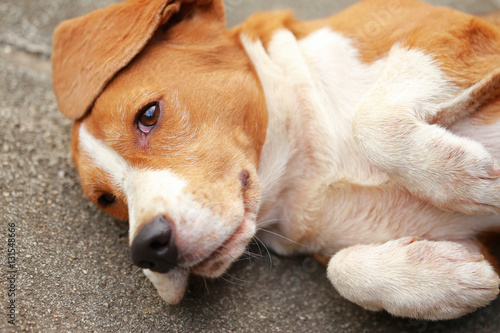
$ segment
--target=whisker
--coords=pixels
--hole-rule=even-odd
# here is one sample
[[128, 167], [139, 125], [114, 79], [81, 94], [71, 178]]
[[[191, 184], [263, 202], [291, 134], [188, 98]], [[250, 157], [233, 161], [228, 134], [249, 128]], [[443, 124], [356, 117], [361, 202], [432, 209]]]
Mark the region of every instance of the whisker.
[[131, 278], [135, 277], [133, 276], [135, 275], [143, 269], [139, 268], [129, 277]]
[[[252, 252], [248, 250], [246, 251], [245, 251], [243, 255], [247, 257], [249, 259], [261, 259], [265, 257], [265, 256], [261, 254]], [[242, 261], [247, 258], [241, 258], [241, 262]]]
[[[242, 285], [248, 283], [248, 281], [241, 279], [238, 278], [228, 273], [225, 273], [222, 277], [221, 275], [221, 279], [229, 283], [236, 285]], [[236, 280], [238, 282], [235, 282], [225, 278], [226, 275], [232, 279]], [[241, 283], [238, 283], [239, 282]]]
[[270, 224], [274, 222], [278, 222], [287, 221], [284, 219], [272, 219], [268, 220], [263, 220], [257, 221], [256, 225], [259, 226], [263, 225], [264, 224]]
[[292, 240], [291, 239], [284, 236], [275, 232], [265, 229], [258, 229], [258, 231], [268, 232], [269, 233], [276, 236], [284, 239], [299, 246], [304, 247], [306, 246], [302, 244]]
[[240, 257], [233, 261], [236, 262], [240, 262], [247, 261], [252, 262], [252, 259], [259, 260], [260, 260], [264, 257], [258, 254], [247, 251], [240, 256]]
[[[148, 287], [152, 285], [152, 283], [149, 284], [147, 283], [151, 281], [143, 275], [144, 278], [142, 280], [142, 287], [144, 287], [148, 286]], [[153, 286], [154, 288], [154, 285]]]
[[207, 280], [205, 276], [203, 276], [203, 279], [205, 288], [207, 295], [210, 294], [208, 286]]
[[123, 268], [126, 269], [127, 269], [134, 265], [134, 263], [130, 263], [130, 264]]
[[258, 248], [259, 252], [262, 257], [265, 257], [262, 254], [262, 250], [260, 246], [259, 241], [258, 242], [255, 238], [257, 237], [253, 237], [252, 240], [252, 242], [254, 242]]
[[273, 264], [272, 257], [266, 245], [256, 236], [253, 237], [260, 242], [264, 247], [268, 255], [270, 263], [270, 267], [269, 270], [272, 270]]

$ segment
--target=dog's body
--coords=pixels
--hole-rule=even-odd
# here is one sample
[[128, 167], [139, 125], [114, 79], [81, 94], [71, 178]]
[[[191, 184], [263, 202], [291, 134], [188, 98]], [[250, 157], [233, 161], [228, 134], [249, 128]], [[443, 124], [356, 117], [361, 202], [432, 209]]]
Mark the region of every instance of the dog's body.
[[[189, 273], [219, 277], [242, 252], [256, 231], [268, 247], [281, 254], [311, 253], [328, 260], [328, 276], [341, 295], [370, 310], [385, 309], [396, 315], [430, 319], [455, 318], [487, 304], [497, 296], [499, 281], [494, 269], [479, 253], [483, 250], [476, 238], [480, 232], [500, 228], [500, 170], [494, 160], [500, 159], [500, 88], [500, 33], [495, 24], [444, 8], [437, 8], [412, 1], [367, 0], [329, 19], [310, 22], [296, 22], [288, 12], [258, 14], [228, 32], [223, 30], [224, 15], [221, 1], [153, 1], [147, 5], [139, 0], [116, 6], [67, 23], [56, 31], [54, 54], [54, 86], [62, 112], [76, 120], [73, 133], [73, 153], [85, 194], [110, 214], [129, 221], [133, 261], [141, 266], [167, 302], [176, 303], [182, 298]], [[137, 7], [154, 19], [139, 27], [137, 35], [111, 41], [86, 33], [85, 24], [92, 21], [100, 32], [105, 24], [116, 30], [121, 23], [140, 16]], [[69, 41], [71, 34], [81, 35], [84, 41]], [[92, 49], [93, 38], [106, 51]], [[114, 22], [109, 13], [120, 13]], [[128, 44], [116, 51], [116, 43]], [[82, 55], [82, 45], [90, 49]]]

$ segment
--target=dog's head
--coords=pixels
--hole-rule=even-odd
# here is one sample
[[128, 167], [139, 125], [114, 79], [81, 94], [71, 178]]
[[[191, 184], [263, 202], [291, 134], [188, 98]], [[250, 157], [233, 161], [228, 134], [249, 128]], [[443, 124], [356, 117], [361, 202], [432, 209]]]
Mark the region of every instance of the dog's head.
[[267, 115], [263, 94], [247, 57], [236, 39], [224, 31], [224, 8], [221, 0], [130, 0], [60, 24], [54, 35], [53, 82], [60, 109], [68, 117], [75, 120], [72, 138], [72, 151], [85, 195], [103, 210], [116, 217], [129, 220], [131, 252], [134, 263], [143, 268], [167, 302], [174, 303], [182, 299], [189, 273], [212, 277], [221, 275], [244, 251], [255, 232], [255, 223], [260, 197], [257, 169], [267, 127]]

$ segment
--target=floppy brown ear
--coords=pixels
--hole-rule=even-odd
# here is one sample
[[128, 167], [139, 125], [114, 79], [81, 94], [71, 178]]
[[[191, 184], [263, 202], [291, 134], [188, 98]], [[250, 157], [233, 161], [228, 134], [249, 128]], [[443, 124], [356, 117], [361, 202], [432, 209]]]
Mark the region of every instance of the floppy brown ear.
[[183, 10], [190, 12], [194, 9], [201, 12], [209, 12], [219, 20], [224, 20], [224, 10], [222, 0], [131, 0], [94, 11], [84, 16], [65, 21], [56, 28], [53, 38], [52, 66], [53, 70], [53, 87], [60, 110], [67, 117], [74, 120], [83, 117], [111, 79], [122, 69], [129, 64], [132, 60], [146, 45], [160, 25], [167, 24], [173, 15]]

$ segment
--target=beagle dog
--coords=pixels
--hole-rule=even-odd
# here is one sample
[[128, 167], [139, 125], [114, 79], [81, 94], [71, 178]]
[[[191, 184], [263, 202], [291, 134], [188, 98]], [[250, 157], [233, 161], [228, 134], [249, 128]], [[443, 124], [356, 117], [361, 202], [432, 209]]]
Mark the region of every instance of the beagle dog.
[[489, 304], [499, 293], [499, 278], [477, 236], [500, 228], [500, 82], [500, 26], [498, 16], [477, 17], [411, 0], [365, 0], [329, 18], [302, 22], [287, 11], [257, 13], [234, 28], [226, 29], [223, 0], [129, 0], [62, 23], [54, 32], [53, 85], [61, 113], [73, 120], [72, 153], [85, 195], [107, 213], [130, 222], [131, 259], [145, 272], [167, 304], [179, 303], [186, 289], [189, 274], [218, 278], [243, 252], [256, 234], [268, 247], [280, 255], [311, 254], [326, 262], [328, 278], [341, 295], [369, 310], [385, 310], [397, 316], [436, 320], [456, 318]]

